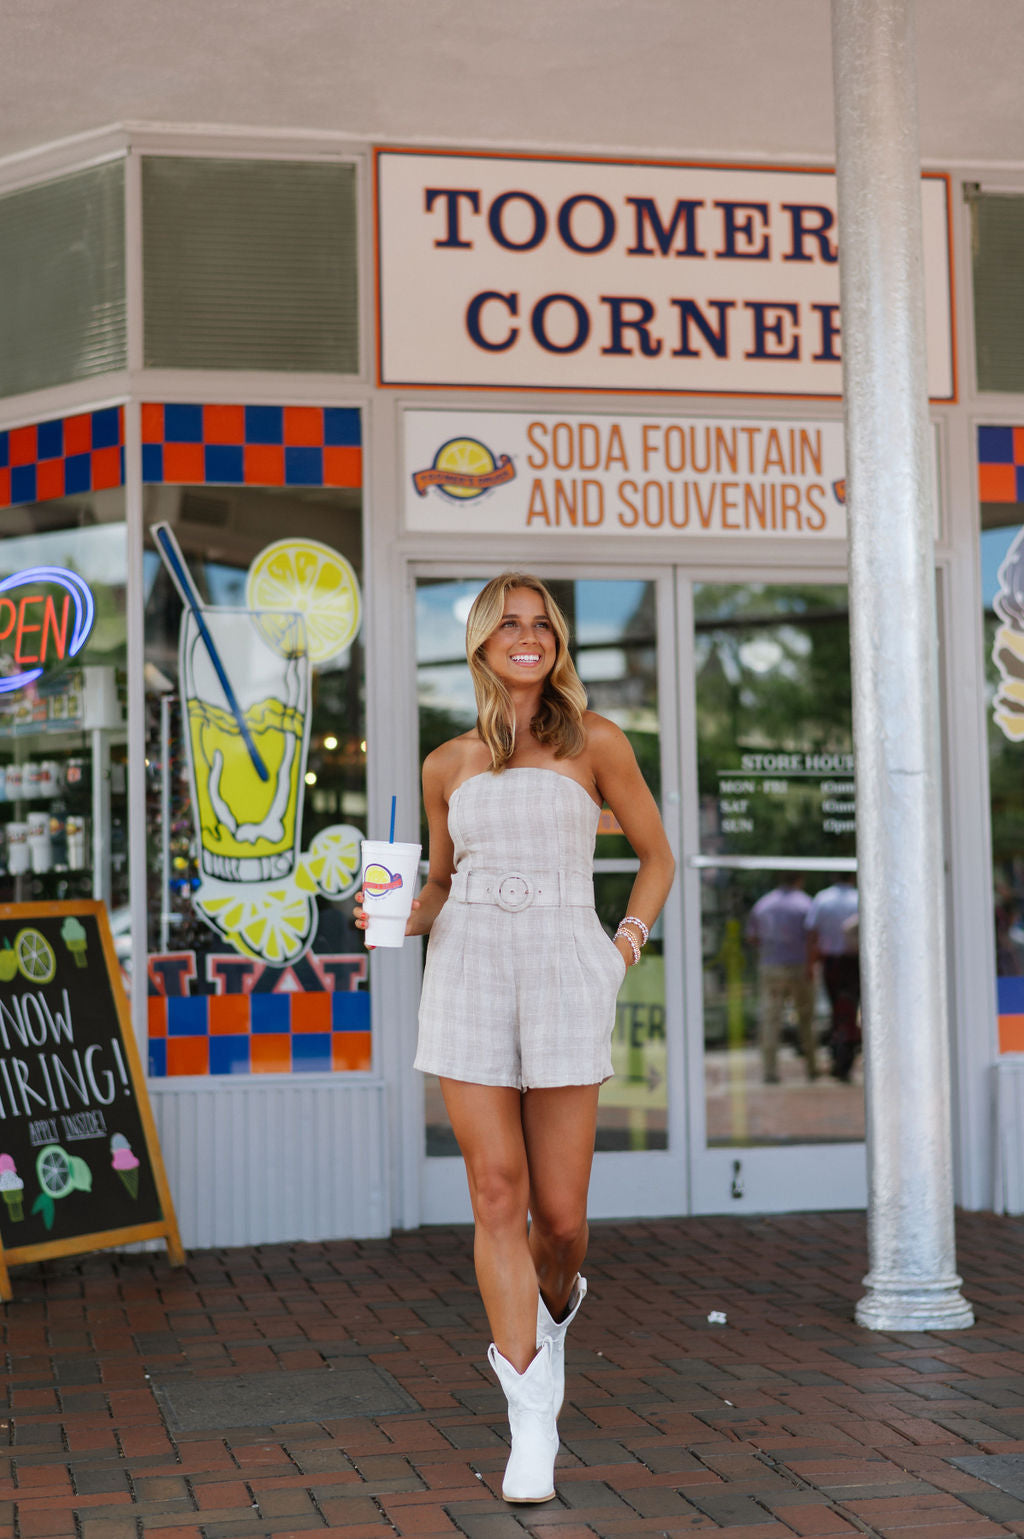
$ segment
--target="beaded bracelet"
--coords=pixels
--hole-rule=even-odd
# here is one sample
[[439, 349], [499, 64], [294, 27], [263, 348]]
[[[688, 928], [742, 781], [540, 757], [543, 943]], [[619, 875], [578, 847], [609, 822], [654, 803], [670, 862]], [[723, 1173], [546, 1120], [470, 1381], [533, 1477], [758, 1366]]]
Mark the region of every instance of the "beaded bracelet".
[[640, 932], [641, 936], [641, 947], [647, 943], [650, 934], [649, 927], [638, 917], [634, 915], [627, 915], [620, 923], [620, 927], [627, 924], [631, 924], [636, 926]]
[[629, 944], [633, 957], [633, 965], [636, 965], [640, 959], [640, 949], [635, 938], [630, 930], [624, 928], [621, 923], [615, 934], [614, 940], [618, 940], [621, 937], [626, 939]]

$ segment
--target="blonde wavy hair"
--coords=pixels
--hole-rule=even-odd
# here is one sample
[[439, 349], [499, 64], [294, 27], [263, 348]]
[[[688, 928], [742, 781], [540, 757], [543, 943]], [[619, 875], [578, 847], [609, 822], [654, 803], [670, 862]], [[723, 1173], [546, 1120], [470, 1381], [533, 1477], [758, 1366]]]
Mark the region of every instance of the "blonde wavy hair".
[[554, 745], [556, 758], [576, 757], [586, 746], [582, 718], [587, 706], [587, 695], [569, 654], [569, 633], [566, 620], [547, 587], [538, 579], [525, 573], [509, 572], [490, 580], [475, 599], [467, 620], [466, 649], [476, 697], [479, 734], [490, 751], [493, 772], [500, 773], [507, 765], [515, 749], [515, 715], [509, 692], [482, 655], [484, 646], [502, 620], [508, 593], [517, 588], [528, 588], [541, 598], [556, 641], [555, 664], [544, 681], [541, 701], [530, 727], [538, 742]]

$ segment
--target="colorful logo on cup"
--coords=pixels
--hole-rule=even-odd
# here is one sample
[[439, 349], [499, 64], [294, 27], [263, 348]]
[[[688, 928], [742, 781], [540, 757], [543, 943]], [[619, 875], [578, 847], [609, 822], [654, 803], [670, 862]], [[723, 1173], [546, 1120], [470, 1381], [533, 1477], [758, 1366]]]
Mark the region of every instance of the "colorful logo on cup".
[[381, 864], [374, 863], [367, 866], [364, 876], [363, 885], [365, 896], [369, 898], [380, 897], [391, 891], [400, 889], [403, 885], [401, 873], [393, 873]]
[[449, 440], [437, 451], [431, 468], [415, 472], [412, 477], [417, 494], [424, 497], [430, 487], [435, 487], [446, 496], [458, 500], [476, 499], [494, 487], [511, 481], [516, 476], [515, 468], [509, 456], [503, 454], [497, 460], [488, 447], [476, 439], [464, 437]]

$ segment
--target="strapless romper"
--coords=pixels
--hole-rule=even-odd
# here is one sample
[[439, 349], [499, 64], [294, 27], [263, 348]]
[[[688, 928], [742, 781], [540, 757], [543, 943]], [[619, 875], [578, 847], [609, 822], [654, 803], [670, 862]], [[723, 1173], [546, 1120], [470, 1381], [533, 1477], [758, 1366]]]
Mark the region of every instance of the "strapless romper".
[[423, 978], [416, 1069], [472, 1083], [527, 1089], [601, 1083], [613, 1074], [610, 1048], [618, 992], [626, 970], [623, 957], [601, 925], [593, 903], [593, 858], [600, 809], [580, 783], [556, 771], [530, 767], [474, 775], [456, 788], [449, 801], [448, 825], [454, 844], [455, 866], [451, 892], [431, 928]]

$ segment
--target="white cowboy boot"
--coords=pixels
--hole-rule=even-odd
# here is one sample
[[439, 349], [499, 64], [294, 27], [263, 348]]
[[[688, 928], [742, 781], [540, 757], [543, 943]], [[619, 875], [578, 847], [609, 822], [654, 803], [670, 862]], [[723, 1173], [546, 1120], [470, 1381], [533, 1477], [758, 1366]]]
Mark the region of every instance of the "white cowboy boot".
[[502, 1494], [506, 1501], [538, 1503], [554, 1498], [554, 1465], [558, 1447], [558, 1438], [554, 1411], [551, 1346], [546, 1342], [522, 1375], [501, 1355], [492, 1342], [488, 1349], [488, 1358], [496, 1373], [508, 1403], [508, 1415], [511, 1434], [511, 1451], [503, 1479]]
[[578, 1273], [567, 1306], [567, 1312], [562, 1320], [555, 1323], [541, 1297], [538, 1293], [537, 1342], [539, 1348], [546, 1339], [552, 1342], [552, 1363], [555, 1394], [555, 1417], [560, 1413], [564, 1397], [565, 1335], [587, 1293], [587, 1281]]

